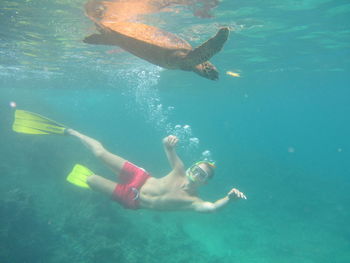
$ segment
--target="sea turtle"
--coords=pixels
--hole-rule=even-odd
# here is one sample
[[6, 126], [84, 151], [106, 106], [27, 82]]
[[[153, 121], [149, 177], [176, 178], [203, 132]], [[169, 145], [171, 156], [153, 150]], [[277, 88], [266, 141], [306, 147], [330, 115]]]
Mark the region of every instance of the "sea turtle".
[[115, 45], [119, 46], [133, 54], [154, 64], [171, 69], [179, 69], [193, 71], [207, 78], [214, 79], [218, 79], [218, 73], [215, 67], [207, 60], [219, 51], [227, 39], [229, 31], [227, 27], [220, 29], [217, 35], [196, 49], [192, 49], [191, 45], [184, 40], [175, 35], [155, 27], [136, 22], [141, 17], [146, 14], [157, 12], [172, 4], [190, 5], [198, 2], [211, 3], [210, 7], [215, 7], [217, 0], [138, 0], [116, 1], [109, 2], [97, 0], [90, 0], [85, 5], [86, 14], [96, 25], [101, 34], [94, 34], [84, 39], [85, 43], [108, 45]]
[[220, 29], [215, 36], [210, 39], [197, 48], [193, 49], [189, 43], [173, 34], [160, 29], [156, 27], [140, 23], [121, 21], [108, 21], [102, 20], [98, 21], [92, 18], [97, 27], [99, 34], [93, 34], [85, 38], [83, 41], [89, 44], [112, 45], [118, 46], [127, 51], [143, 59], [167, 69], [179, 69], [187, 71], [192, 71], [206, 78], [213, 80], [218, 79], [218, 70], [207, 60], [221, 50], [229, 35], [229, 29], [226, 27]]

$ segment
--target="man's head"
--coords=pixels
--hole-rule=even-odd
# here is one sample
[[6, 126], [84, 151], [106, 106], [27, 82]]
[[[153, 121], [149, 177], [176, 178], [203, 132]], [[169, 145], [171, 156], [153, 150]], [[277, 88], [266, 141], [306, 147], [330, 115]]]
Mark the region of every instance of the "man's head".
[[190, 181], [199, 185], [202, 185], [207, 183], [209, 179], [211, 179], [214, 175], [215, 171], [213, 170], [216, 168], [214, 163], [213, 162], [205, 161], [199, 161], [191, 166], [191, 167], [187, 169], [186, 174]]

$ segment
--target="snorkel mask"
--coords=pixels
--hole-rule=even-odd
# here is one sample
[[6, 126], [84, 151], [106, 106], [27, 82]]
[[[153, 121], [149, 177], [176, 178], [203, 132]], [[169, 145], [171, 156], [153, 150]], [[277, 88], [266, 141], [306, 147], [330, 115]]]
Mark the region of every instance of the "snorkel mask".
[[213, 169], [216, 168], [215, 164], [214, 162], [204, 161], [199, 161], [186, 170], [186, 176], [193, 182], [198, 182], [196, 181], [205, 182], [208, 178], [212, 177], [205, 171], [198, 165], [204, 163]]

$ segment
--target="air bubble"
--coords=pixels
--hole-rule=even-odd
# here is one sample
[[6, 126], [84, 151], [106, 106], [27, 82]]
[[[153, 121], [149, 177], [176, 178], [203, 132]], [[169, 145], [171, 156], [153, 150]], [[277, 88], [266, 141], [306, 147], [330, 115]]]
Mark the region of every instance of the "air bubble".
[[191, 143], [198, 144], [199, 144], [199, 139], [195, 137], [189, 139]]
[[208, 150], [204, 150], [206, 151], [202, 152], [202, 156], [206, 158], [209, 158], [211, 156], [211, 152]]
[[9, 105], [11, 108], [15, 108], [17, 106], [16, 102], [12, 101], [9, 103]]

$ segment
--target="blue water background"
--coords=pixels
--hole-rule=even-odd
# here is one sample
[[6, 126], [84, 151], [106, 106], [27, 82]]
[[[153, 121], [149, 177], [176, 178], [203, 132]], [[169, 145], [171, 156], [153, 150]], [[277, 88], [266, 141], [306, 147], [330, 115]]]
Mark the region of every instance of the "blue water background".
[[[83, 1], [1, 1], [0, 97], [1, 215], [0, 239], [3, 247], [0, 251], [1, 262], [163, 262], [328, 262], [346, 263], [350, 260], [349, 204], [350, 170], [349, 80], [350, 6], [347, 1], [270, 1], [223, 1], [214, 12], [215, 17], [208, 20], [194, 18], [189, 10], [180, 8], [180, 14], [150, 16], [148, 22], [178, 34], [196, 46], [214, 34], [219, 26], [228, 25], [233, 30], [223, 50], [211, 60], [220, 70], [220, 81], [213, 82], [188, 72], [164, 70], [132, 56], [113, 47], [87, 46], [80, 41], [94, 30], [94, 26], [83, 14]], [[201, 190], [202, 198], [214, 201], [224, 196], [234, 186], [248, 195], [248, 200], [233, 203], [216, 214], [199, 214], [183, 212], [166, 213], [125, 210], [95, 193], [74, 187], [64, 180], [75, 163], [82, 163], [97, 173], [112, 179], [114, 175], [99, 162], [77, 141], [69, 137], [24, 135], [12, 133], [13, 109], [8, 104], [15, 101], [18, 108], [40, 113], [99, 140], [110, 150], [149, 170], [155, 176], [160, 177], [170, 171], [160, 140], [168, 134], [177, 134], [181, 140], [177, 151], [187, 165], [203, 157], [203, 152], [209, 152], [218, 165], [215, 179]], [[240, 72], [240, 79], [225, 75], [226, 71]]]

